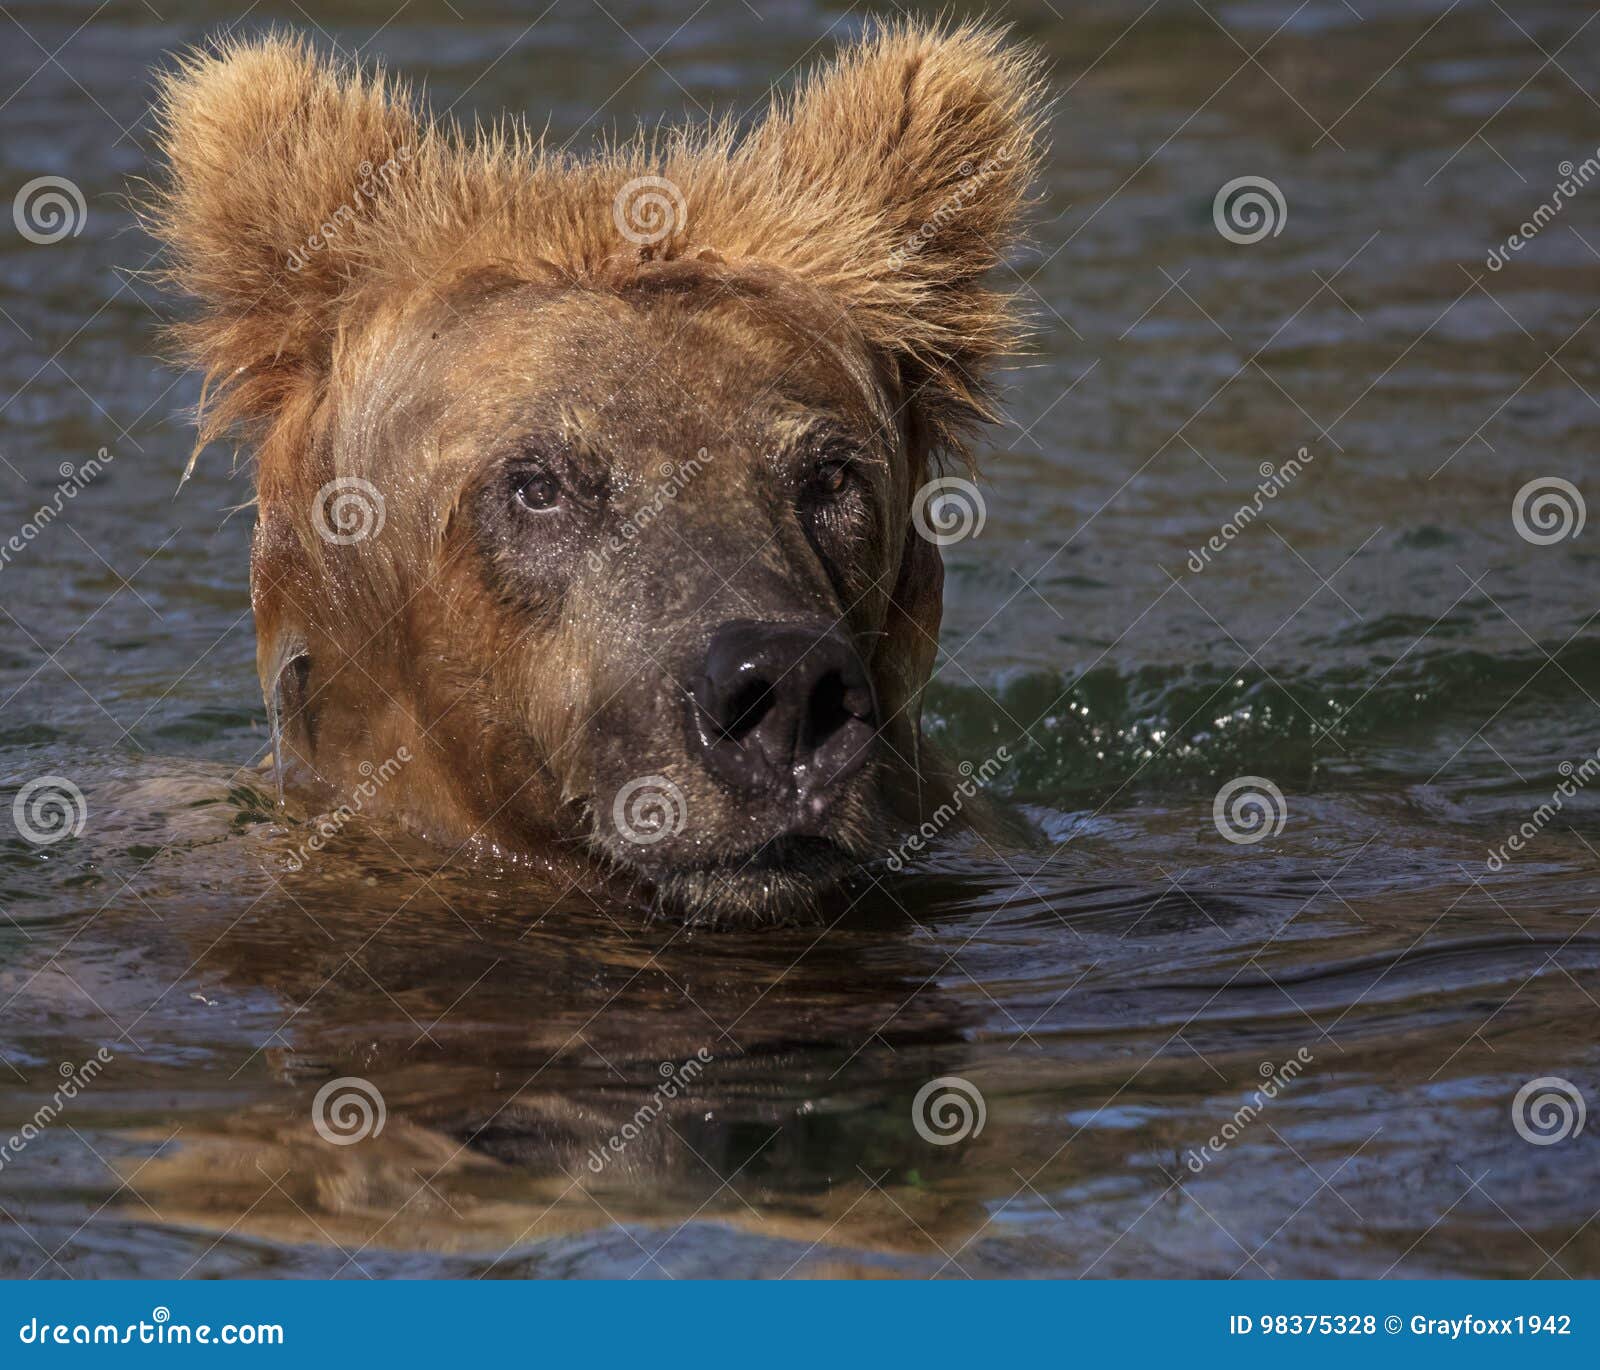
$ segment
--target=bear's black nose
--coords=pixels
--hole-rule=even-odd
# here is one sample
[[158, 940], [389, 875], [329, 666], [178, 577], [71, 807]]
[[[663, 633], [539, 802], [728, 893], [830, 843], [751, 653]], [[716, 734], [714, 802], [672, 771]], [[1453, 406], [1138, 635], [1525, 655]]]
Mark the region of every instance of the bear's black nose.
[[870, 677], [850, 641], [833, 626], [739, 620], [722, 624], [711, 637], [701, 675], [694, 681], [690, 741], [712, 775], [747, 794], [792, 792], [803, 800], [819, 800], [824, 790], [859, 770], [876, 730], [876, 708]]

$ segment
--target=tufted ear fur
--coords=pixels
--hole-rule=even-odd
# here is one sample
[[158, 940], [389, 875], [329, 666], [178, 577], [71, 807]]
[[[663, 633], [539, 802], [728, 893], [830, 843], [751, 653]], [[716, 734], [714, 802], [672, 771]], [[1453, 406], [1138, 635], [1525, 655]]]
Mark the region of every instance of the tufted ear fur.
[[864, 39], [810, 77], [791, 98], [778, 100], [744, 154], [784, 207], [782, 215], [752, 217], [746, 251], [781, 262], [811, 281], [834, 289], [855, 324], [896, 359], [935, 452], [953, 447], [967, 422], [993, 417], [985, 401], [988, 366], [1019, 341], [1013, 300], [982, 283], [1016, 238], [1027, 189], [1037, 167], [1042, 120], [1038, 63], [1025, 50], [1006, 46], [1002, 29], [968, 26], [948, 29], [909, 22], [872, 28]]
[[406, 171], [424, 136], [403, 86], [322, 60], [304, 40], [270, 37], [251, 44], [230, 40], [189, 56], [162, 78], [158, 110], [160, 146], [169, 173], [142, 205], [144, 223], [167, 249], [166, 279], [200, 303], [197, 316], [173, 330], [184, 359], [205, 374], [210, 392], [201, 442], [241, 424], [259, 431], [263, 422], [289, 420], [313, 401], [315, 386], [330, 364], [341, 300], [360, 273], [364, 247], [400, 195], [407, 194]]

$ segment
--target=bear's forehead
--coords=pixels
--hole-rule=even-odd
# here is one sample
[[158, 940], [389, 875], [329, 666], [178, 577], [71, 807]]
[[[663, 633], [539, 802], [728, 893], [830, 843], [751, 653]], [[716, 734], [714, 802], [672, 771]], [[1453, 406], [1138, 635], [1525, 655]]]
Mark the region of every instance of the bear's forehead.
[[890, 400], [870, 352], [843, 320], [817, 320], [803, 306], [770, 294], [756, 299], [716, 288], [637, 295], [602, 289], [529, 287], [507, 290], [465, 309], [426, 312], [412, 320], [410, 345], [373, 351], [378, 369], [412, 359], [410, 402], [438, 413], [463, 440], [487, 443], [515, 436], [516, 430], [581, 432], [615, 453], [673, 453], [733, 445], [759, 447], [790, 438], [809, 421], [839, 425], [866, 439], [880, 434], [890, 420]]

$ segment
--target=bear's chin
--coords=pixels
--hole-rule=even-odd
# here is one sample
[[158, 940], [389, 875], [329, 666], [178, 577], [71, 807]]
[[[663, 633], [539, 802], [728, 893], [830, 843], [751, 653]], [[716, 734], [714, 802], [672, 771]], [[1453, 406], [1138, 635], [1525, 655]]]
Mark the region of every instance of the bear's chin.
[[790, 839], [770, 843], [751, 859], [678, 868], [658, 877], [653, 883], [657, 916], [701, 927], [731, 928], [820, 923], [822, 900], [845, 880], [860, 864], [843, 847], [821, 838]]

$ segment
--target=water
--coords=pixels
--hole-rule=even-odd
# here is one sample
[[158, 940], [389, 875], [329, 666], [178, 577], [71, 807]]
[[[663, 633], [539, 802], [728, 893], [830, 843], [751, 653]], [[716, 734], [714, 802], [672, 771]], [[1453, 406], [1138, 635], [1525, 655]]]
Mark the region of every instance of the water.
[[[1583, 190], [1495, 273], [1485, 261], [1592, 151], [1599, 27], [1581, 4], [1290, 3], [1016, 6], [1007, 15], [1050, 55], [1060, 100], [1034, 245], [1013, 262], [1043, 332], [983, 453], [989, 516], [982, 536], [950, 548], [947, 616], [929, 726], [964, 756], [1013, 755], [998, 782], [1049, 834], [1039, 850], [983, 859], [957, 842], [899, 878], [862, 878], [833, 930], [691, 933], [589, 903], [548, 906], [516, 873], [458, 862], [395, 833], [347, 830], [299, 874], [286, 857], [310, 832], [250, 767], [267, 750], [247, 600], [246, 484], [214, 450], [179, 494], [196, 386], [148, 360], [170, 305], [137, 273], [152, 252], [118, 199], [147, 163], [149, 67], [236, 13], [220, 5], [168, 16], [120, 3], [12, 6], [1, 76], [4, 188], [64, 175], [87, 197], [82, 234], [46, 246], [0, 235], [0, 531], [9, 536], [102, 446], [104, 469], [0, 569], [0, 800], [42, 775], [68, 776], [90, 799], [82, 837], [37, 848], [0, 823], [0, 1113], [18, 1127], [99, 1050], [110, 1062], [0, 1169], [0, 1271], [12, 1275], [1437, 1275], [1600, 1276], [1597, 1126], [1536, 1146], [1514, 1124], [1518, 1090], [1548, 1076], [1600, 1106], [1600, 888], [1592, 791], [1579, 787], [1522, 852], [1487, 860], [1600, 745], [1595, 530], [1538, 546], [1517, 534], [1512, 504], [1529, 480], [1560, 476], [1595, 503], [1600, 187]], [[326, 5], [326, 39], [383, 55], [465, 114], [524, 109], [561, 139], [701, 105], [741, 109], [857, 11], [802, 3], [589, 6], [453, 8]], [[1216, 189], [1244, 174], [1274, 181], [1288, 210], [1279, 234], [1235, 245], [1212, 222]], [[360, 1145], [330, 1146], [311, 1125], [317, 1090], [347, 1076], [377, 1087], [387, 1122]], [[1219, 788], [1251, 775], [1283, 794], [1282, 831], [1248, 846], [1222, 840], [1211, 810]], [[918, 1135], [918, 1091], [947, 1076], [983, 1097], [983, 1129], [947, 1146]], [[1221, 552], [1189, 560], [1302, 445], [1310, 461]], [[306, 22], [296, 6], [257, 5], [247, 25]]]

